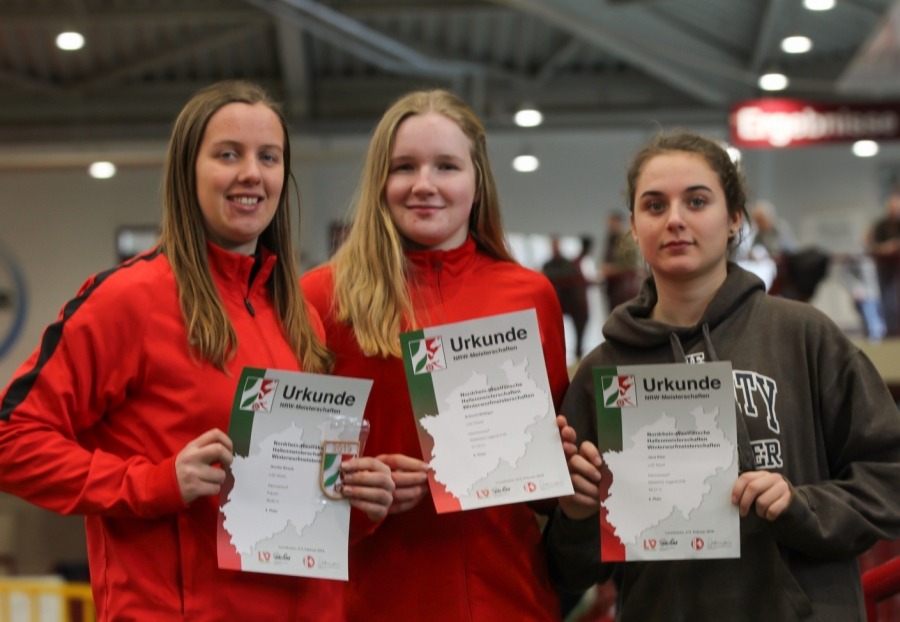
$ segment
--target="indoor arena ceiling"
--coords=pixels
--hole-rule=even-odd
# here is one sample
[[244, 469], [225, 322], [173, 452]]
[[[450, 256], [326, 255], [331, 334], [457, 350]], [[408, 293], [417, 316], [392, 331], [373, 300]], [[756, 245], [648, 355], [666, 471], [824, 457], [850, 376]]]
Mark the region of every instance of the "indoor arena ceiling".
[[[105, 137], [158, 138], [167, 134], [175, 115], [194, 90], [220, 79], [245, 78], [264, 84], [286, 103], [294, 129], [315, 133], [369, 129], [392, 99], [413, 88], [441, 85], [462, 95], [494, 128], [512, 124], [512, 113], [526, 102], [538, 106], [550, 127], [724, 121], [732, 102], [761, 95], [756, 80], [764, 73], [777, 69], [789, 77], [788, 97], [867, 100], [885, 96], [885, 91], [858, 81], [848, 95], [845, 70], [864, 56], [868, 46], [900, 10], [895, 0], [839, 0], [831, 11], [810, 11], [798, 0], [29, 0], [0, 0], [0, 141], [70, 140]], [[784, 37], [803, 34], [813, 42], [810, 52], [788, 55], [780, 47]], [[59, 50], [54, 41], [63, 30], [83, 33], [85, 45], [76, 51]], [[900, 85], [897, 62], [890, 78]], [[900, 29], [894, 22], [893, 55]]]

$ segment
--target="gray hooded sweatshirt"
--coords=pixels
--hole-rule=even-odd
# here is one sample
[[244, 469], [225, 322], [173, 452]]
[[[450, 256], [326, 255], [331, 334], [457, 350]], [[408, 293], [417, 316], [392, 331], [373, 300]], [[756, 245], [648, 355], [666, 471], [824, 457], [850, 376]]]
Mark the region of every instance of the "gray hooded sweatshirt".
[[857, 557], [878, 540], [900, 538], [900, 414], [880, 376], [871, 363], [827, 317], [809, 305], [768, 296], [760, 279], [730, 263], [727, 278], [695, 327], [677, 328], [648, 319], [658, 297], [652, 277], [646, 281], [638, 298], [615, 309], [604, 327], [605, 342], [583, 360], [561, 408], [581, 440], [597, 441], [592, 366], [728, 360], [732, 362], [738, 417], [740, 471], [766, 469], [782, 474], [793, 488], [791, 504], [774, 522], [764, 521], [752, 511], [741, 522], [741, 559], [604, 564], [599, 561], [599, 519], [569, 520], [558, 508], [545, 535], [551, 571], [558, 586], [577, 592], [616, 573], [620, 586], [618, 620], [622, 622], [789, 621], [849, 622], [866, 620]]

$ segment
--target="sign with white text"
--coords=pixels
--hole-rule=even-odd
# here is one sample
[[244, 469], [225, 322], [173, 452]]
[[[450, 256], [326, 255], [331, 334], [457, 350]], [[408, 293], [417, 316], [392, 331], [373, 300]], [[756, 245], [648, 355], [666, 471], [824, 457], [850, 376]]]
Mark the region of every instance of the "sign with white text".
[[771, 98], [744, 102], [734, 105], [730, 116], [731, 142], [738, 147], [751, 148], [781, 148], [840, 142], [854, 142], [858, 140], [900, 140], [900, 104], [824, 104], [786, 99]]

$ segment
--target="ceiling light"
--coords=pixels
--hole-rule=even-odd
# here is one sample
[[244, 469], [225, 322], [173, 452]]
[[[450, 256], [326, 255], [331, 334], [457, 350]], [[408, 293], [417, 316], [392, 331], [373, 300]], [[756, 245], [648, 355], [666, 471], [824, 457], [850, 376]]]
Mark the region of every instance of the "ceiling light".
[[526, 173], [536, 171], [539, 167], [539, 159], [533, 155], [520, 155], [513, 159], [512, 165], [516, 171]]
[[113, 177], [116, 173], [116, 168], [113, 163], [106, 161], [102, 161], [98, 162], [95, 162], [89, 166], [89, 173], [93, 178], [100, 179], [107, 179]]
[[784, 89], [788, 86], [789, 82], [788, 78], [784, 74], [778, 73], [767, 73], [759, 78], [758, 84], [761, 89], [768, 91], [779, 91]]
[[79, 32], [63, 32], [58, 35], [56, 39], [56, 44], [59, 49], [70, 51], [81, 49], [84, 45], [85, 39]]
[[515, 124], [521, 127], [535, 127], [540, 125], [543, 120], [543, 116], [541, 112], [532, 107], [524, 107], [515, 114], [514, 118]]
[[794, 54], [807, 53], [812, 47], [812, 42], [808, 37], [802, 36], [791, 36], [784, 39], [781, 44], [782, 50], [787, 53]]
[[861, 140], [854, 143], [852, 147], [853, 154], [859, 157], [874, 157], [879, 151], [879, 146], [877, 142], [870, 140]]
[[804, 5], [808, 10], [817, 11], [824, 11], [832, 9], [835, 5], [835, 0], [804, 0]]

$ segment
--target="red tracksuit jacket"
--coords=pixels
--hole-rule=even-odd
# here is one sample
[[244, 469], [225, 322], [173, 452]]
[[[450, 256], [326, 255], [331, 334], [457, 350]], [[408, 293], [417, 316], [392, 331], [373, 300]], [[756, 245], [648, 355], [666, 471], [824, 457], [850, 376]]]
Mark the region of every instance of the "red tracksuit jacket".
[[[211, 428], [227, 430], [236, 384], [244, 365], [299, 370], [298, 362], [284, 338], [266, 287], [276, 257], [264, 251], [257, 258], [234, 254], [208, 244], [210, 269], [238, 337], [238, 347], [225, 373], [190, 356], [174, 278], [166, 256], [154, 251], [91, 278], [44, 334], [40, 346], [18, 371], [0, 401], [0, 488], [50, 510], [68, 514], [85, 514], [92, 587], [100, 621], [206, 621], [231, 620], [302, 621], [342, 620], [341, 582], [218, 570], [216, 552], [217, 497], [203, 497], [185, 507], [175, 475], [174, 458], [187, 443]], [[315, 310], [309, 316], [320, 337], [322, 327]]]
[[[389, 516], [376, 526], [354, 509], [353, 536], [362, 536], [351, 545], [346, 604], [349, 622], [424, 620], [431, 622], [559, 620], [558, 600], [549, 580], [540, 534], [533, 512], [524, 504], [506, 505], [438, 516], [429, 495], [411, 511]], [[561, 310], [552, 287], [544, 276], [512, 263], [497, 261], [477, 251], [471, 239], [455, 250], [408, 253], [417, 286], [412, 296], [419, 317], [431, 325], [463, 321], [508, 312], [536, 308], [554, 402], [557, 408], [568, 385]], [[352, 328], [335, 320], [332, 269], [326, 265], [303, 276], [302, 283], [307, 300], [318, 309], [324, 323], [330, 349], [337, 355], [335, 374], [375, 380], [365, 413], [372, 426], [364, 454], [398, 453], [422, 458], [401, 358], [364, 357], [355, 340]]]

